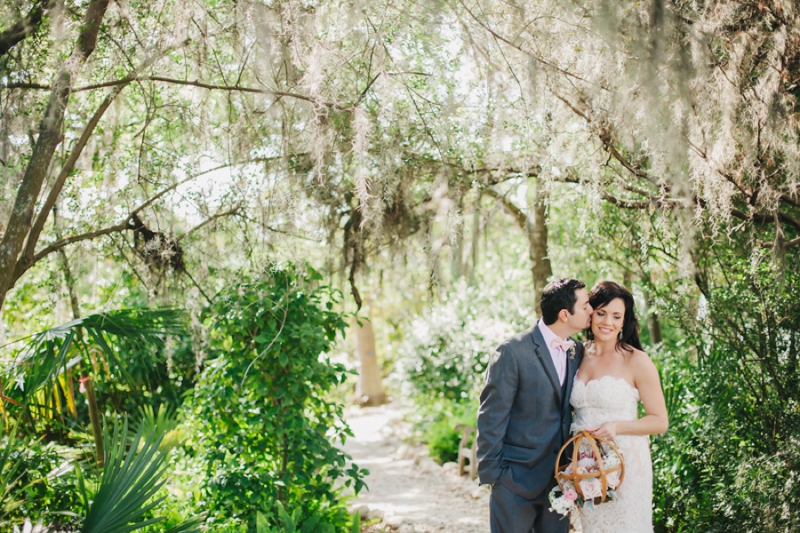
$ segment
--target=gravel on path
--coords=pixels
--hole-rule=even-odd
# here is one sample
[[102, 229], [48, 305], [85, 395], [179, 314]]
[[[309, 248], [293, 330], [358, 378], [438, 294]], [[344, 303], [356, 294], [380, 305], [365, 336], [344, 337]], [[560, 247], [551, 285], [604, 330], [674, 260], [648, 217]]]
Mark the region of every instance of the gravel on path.
[[396, 402], [378, 407], [352, 407], [347, 410], [346, 419], [355, 435], [346, 441], [344, 449], [358, 466], [370, 471], [365, 481], [369, 487], [348, 503], [364, 517], [378, 522], [367, 531], [396, 531], [400, 533], [489, 533], [489, 487], [479, 487], [476, 480], [458, 476], [456, 464], [450, 463], [440, 466], [428, 457], [426, 448], [406, 445], [402, 439], [407, 436], [408, 426], [403, 420], [403, 409]]

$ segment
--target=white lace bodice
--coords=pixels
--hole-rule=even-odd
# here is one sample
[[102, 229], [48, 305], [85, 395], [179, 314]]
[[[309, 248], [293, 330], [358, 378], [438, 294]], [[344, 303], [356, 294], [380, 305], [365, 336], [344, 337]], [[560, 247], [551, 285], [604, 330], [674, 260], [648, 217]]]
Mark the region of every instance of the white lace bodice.
[[[617, 492], [618, 500], [597, 506], [594, 512], [581, 512], [581, 522], [583, 533], [652, 533], [652, 466], [649, 448], [649, 438], [645, 436], [617, 435], [616, 442], [625, 462], [625, 477]], [[572, 426], [572, 433], [612, 421], [625, 421], [636, 420], [638, 416], [639, 391], [624, 379], [607, 375], [585, 383], [576, 378], [571, 396], [570, 403], [575, 410], [575, 421]]]
[[570, 403], [576, 410], [576, 419], [572, 426], [573, 433], [589, 427], [596, 426], [609, 421], [625, 421], [636, 420], [638, 411], [639, 391], [622, 378], [607, 375], [586, 383], [576, 378]]

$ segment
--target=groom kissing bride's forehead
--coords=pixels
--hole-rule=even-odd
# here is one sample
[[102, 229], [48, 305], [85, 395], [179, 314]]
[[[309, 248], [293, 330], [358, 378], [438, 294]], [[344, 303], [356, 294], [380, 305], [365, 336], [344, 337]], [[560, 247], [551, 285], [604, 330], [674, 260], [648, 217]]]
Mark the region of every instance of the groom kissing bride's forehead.
[[592, 309], [585, 284], [578, 279], [563, 278], [552, 282], [545, 287], [541, 299], [542, 318], [533, 327], [504, 341], [492, 354], [486, 373], [478, 415], [478, 468], [481, 484], [491, 484], [490, 520], [492, 533], [566, 533], [570, 522], [550, 510], [548, 494], [556, 482], [553, 473], [558, 452], [569, 438], [572, 415], [569, 402], [575, 375], [584, 353], [583, 345], [570, 336], [591, 326]]

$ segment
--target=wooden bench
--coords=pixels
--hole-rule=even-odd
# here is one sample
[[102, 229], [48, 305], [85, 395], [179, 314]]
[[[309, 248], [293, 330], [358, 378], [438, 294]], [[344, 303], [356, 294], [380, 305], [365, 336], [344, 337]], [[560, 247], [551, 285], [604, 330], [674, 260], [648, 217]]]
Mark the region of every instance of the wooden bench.
[[476, 427], [460, 424], [455, 427], [455, 430], [461, 432], [462, 436], [458, 448], [458, 471], [460, 476], [465, 475], [467, 460], [469, 463], [469, 473], [471, 480], [477, 476], [477, 438], [473, 438], [471, 446], [468, 446], [469, 439], [477, 431]]

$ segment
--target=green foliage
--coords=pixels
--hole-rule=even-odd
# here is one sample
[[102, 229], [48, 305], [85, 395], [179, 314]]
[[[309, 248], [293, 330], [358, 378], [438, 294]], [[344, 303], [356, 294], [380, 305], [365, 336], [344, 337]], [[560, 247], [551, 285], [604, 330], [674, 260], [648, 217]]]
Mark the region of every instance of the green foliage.
[[[173, 309], [124, 309], [112, 312], [93, 314], [40, 332], [30, 337], [11, 365], [3, 369], [2, 383], [16, 382], [17, 386], [5, 391], [6, 395], [17, 402], [7, 409], [18, 412], [17, 405], [28, 415], [38, 414], [48, 428], [59, 420], [64, 421], [68, 414], [77, 415], [77, 407], [81, 404], [75, 396], [76, 385], [69, 383], [68, 372], [83, 360], [87, 365], [100, 360], [96, 368], [108, 370], [94, 375], [97, 394], [122, 387], [128, 394], [132, 390], [141, 391], [143, 384], [141, 368], [153, 368], [158, 362], [141, 357], [163, 347], [167, 336], [184, 334], [184, 311]], [[153, 388], [169, 388], [169, 379], [151, 384]], [[103, 378], [112, 384], [103, 386]]]
[[[105, 453], [101, 479], [97, 490], [90, 496], [83, 481], [80, 469], [76, 470], [80, 484], [81, 494], [88, 511], [81, 527], [81, 533], [124, 533], [136, 530], [161, 521], [162, 517], [146, 518], [147, 514], [165, 497], [153, 498], [165, 482], [166, 463], [167, 457], [166, 452], [159, 449], [164, 433], [153, 432], [143, 441], [143, 426], [139, 428], [128, 449], [128, 422], [126, 418], [120, 427], [119, 420], [115, 420], [113, 433], [109, 433], [108, 426], [104, 427]], [[170, 531], [197, 532], [196, 519], [190, 524], [181, 524]]]
[[492, 351], [504, 339], [531, 326], [533, 313], [528, 303], [530, 296], [514, 291], [505, 292], [503, 284], [489, 284], [480, 287], [469, 286], [462, 279], [443, 297], [441, 302], [432, 306], [408, 325], [406, 338], [399, 350], [398, 379], [405, 394], [417, 399], [422, 404], [442, 398], [457, 401], [463, 401], [474, 398]]
[[796, 437], [800, 431], [800, 378], [798, 374], [800, 325], [800, 258], [797, 254], [786, 255], [787, 269], [781, 273], [765, 258], [746, 261], [737, 258], [734, 251], [718, 251], [697, 275], [706, 300], [698, 312], [696, 361], [689, 362], [666, 357], [663, 367], [665, 394], [670, 405], [671, 428], [667, 436], [653, 440], [657, 531], [790, 532], [798, 529], [800, 459]]
[[463, 403], [458, 403], [447, 400], [440, 400], [427, 407], [426, 413], [418, 423], [418, 427], [423, 428], [423, 438], [428, 448], [431, 457], [441, 464], [452, 461], [458, 461], [458, 447], [463, 434], [456, 427], [460, 425], [475, 426], [476, 422], [478, 405], [477, 400]]
[[[139, 408], [139, 419], [134, 426], [135, 431], [145, 434], [163, 434], [164, 437], [161, 443], [160, 448], [164, 450], [170, 450], [181, 443], [182, 440], [186, 437], [185, 430], [179, 426], [179, 422], [176, 411], [169, 406], [162, 406], [154, 410], [152, 406], [148, 405], [144, 405]], [[135, 435], [129, 435], [132, 441]]]
[[469, 285], [462, 278], [441, 299], [408, 324], [405, 338], [398, 351], [400, 357], [395, 378], [405, 395], [414, 399], [417, 409], [412, 421], [420, 439], [426, 443], [432, 458], [440, 463], [456, 460], [461, 434], [455, 427], [461, 424], [475, 427], [478, 404], [478, 394], [482, 385], [484, 372], [493, 349], [506, 338], [531, 326], [535, 319], [529, 302], [532, 295], [509, 289], [508, 281], [476, 286]]
[[169, 343], [161, 342], [139, 343], [125, 337], [115, 337], [113, 348], [125, 359], [124, 364], [128, 379], [124, 380], [116, 379], [101, 373], [95, 383], [95, 389], [101, 397], [104, 405], [118, 413], [133, 413], [145, 405], [151, 408], [161, 407], [175, 411], [183, 404], [183, 397], [193, 386], [195, 377], [196, 355], [192, 349], [190, 340], [185, 330], [169, 333]]
[[2, 449], [0, 456], [0, 526], [5, 522], [17, 523], [28, 517], [35, 522], [39, 520], [51, 521], [57, 513], [67, 512], [80, 513], [84, 507], [78, 495], [78, 487], [71, 462], [65, 457], [65, 451], [53, 443], [44, 443], [40, 440], [15, 440], [13, 433], [3, 439], [0, 445]]
[[335, 531], [345, 531], [351, 522], [334, 481], [340, 478], [357, 493], [364, 485], [362, 478], [365, 472], [354, 465], [347, 466], [347, 456], [333, 444], [351, 434], [343, 419], [343, 406], [330, 398], [330, 391], [345, 380], [348, 373], [342, 365], [331, 362], [325, 354], [332, 347], [338, 332], [344, 333], [347, 324], [340, 313], [332, 311], [337, 294], [325, 287], [313, 288], [321, 277], [310, 268], [305, 274], [290, 265], [285, 267], [274, 266], [257, 279], [244, 279], [224, 290], [208, 313], [209, 337], [212, 358], [200, 376], [191, 401], [198, 453], [206, 468], [208, 479], [206, 486], [210, 508], [216, 513], [214, 520], [234, 519], [247, 522], [254, 529], [260, 512], [271, 528], [281, 526], [283, 509], [300, 527], [317, 516], [320, 529], [329, 526]]
[[15, 443], [12, 437], [5, 439], [3, 446], [3, 450], [0, 454], [0, 525], [3, 525], [6, 519], [18, 508], [24, 503], [18, 492], [17, 486], [20, 482], [21, 478], [26, 472], [24, 469], [23, 462], [20, 457], [12, 457], [12, 453]]

